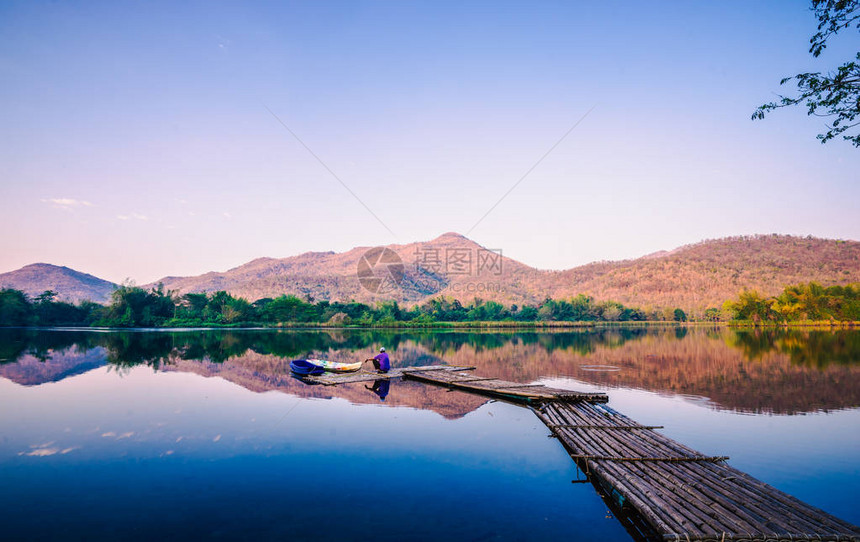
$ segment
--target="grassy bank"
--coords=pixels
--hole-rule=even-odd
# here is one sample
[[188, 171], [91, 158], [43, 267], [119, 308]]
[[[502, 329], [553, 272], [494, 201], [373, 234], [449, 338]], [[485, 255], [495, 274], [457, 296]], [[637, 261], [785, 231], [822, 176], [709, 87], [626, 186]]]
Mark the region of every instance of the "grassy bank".
[[841, 329], [860, 328], [860, 321], [817, 320], [803, 320], [787, 322], [763, 321], [737, 320], [724, 323], [729, 327], [736, 328], [782, 328], [784, 329], [793, 328]]

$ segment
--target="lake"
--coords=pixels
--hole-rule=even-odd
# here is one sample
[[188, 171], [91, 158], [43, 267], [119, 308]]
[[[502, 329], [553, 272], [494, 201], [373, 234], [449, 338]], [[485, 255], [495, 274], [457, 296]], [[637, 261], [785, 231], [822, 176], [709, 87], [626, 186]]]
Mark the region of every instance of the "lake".
[[328, 330], [324, 331], [243, 330], [132, 331], [0, 330], [0, 517], [4, 540], [182, 540], [193, 538], [228, 540], [537, 540], [632, 540], [593, 486], [587, 482], [560, 444], [527, 408], [411, 382], [393, 381], [389, 390], [360, 383], [333, 387], [306, 384], [290, 376], [289, 360], [300, 357], [322, 357], [338, 361], [364, 360], [384, 345], [396, 367], [446, 363], [475, 366], [475, 374], [569, 389], [608, 392], [611, 407], [644, 424], [664, 426], [663, 433], [709, 455], [729, 455], [731, 465], [839, 517], [860, 525], [860, 331], [745, 331], [720, 328], [646, 328], [540, 332]]

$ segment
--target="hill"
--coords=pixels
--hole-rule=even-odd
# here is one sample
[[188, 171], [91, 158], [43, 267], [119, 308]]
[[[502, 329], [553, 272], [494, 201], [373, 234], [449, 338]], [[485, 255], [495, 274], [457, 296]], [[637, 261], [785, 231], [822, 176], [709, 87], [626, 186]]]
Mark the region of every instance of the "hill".
[[[431, 241], [385, 247], [403, 264], [403, 278], [398, 287], [373, 292], [363, 288], [357, 273], [362, 258], [372, 247], [359, 247], [343, 253], [309, 253], [282, 259], [262, 258], [222, 273], [209, 273], [196, 277], [167, 277], [162, 280], [166, 288], [184, 293], [223, 290], [253, 300], [286, 293], [318, 299], [371, 302], [389, 298], [405, 303], [417, 303], [442, 294], [467, 303], [476, 297], [507, 303], [538, 303], [547, 297], [566, 298], [582, 293], [600, 300], [612, 300], [650, 310], [681, 308], [695, 315], [710, 307], [720, 307], [725, 300], [733, 298], [743, 289], [755, 289], [766, 295], [778, 294], [787, 284], [815, 281], [828, 285], [860, 281], [860, 246], [858, 242], [783, 235], [740, 236], [702, 242], [625, 261], [593, 263], [563, 271], [542, 271], [500, 255], [494, 268], [486, 260], [497, 254], [457, 233], [447, 233]], [[381, 263], [373, 271], [386, 268]]]
[[[260, 258], [224, 272], [212, 272], [192, 277], [166, 277], [160, 280], [166, 289], [182, 294], [223, 290], [251, 301], [287, 294], [318, 300], [376, 302], [391, 299], [410, 306], [442, 295], [467, 303], [476, 298], [509, 304], [538, 304], [548, 297], [559, 299], [585, 294], [599, 301], [611, 300], [650, 311], [669, 311], [679, 307], [694, 317], [737, 296], [742, 289], [755, 289], [765, 295], [777, 295], [786, 285], [814, 281], [827, 286], [860, 281], [860, 242], [780, 235], [739, 236], [701, 242], [624, 261], [598, 262], [561, 271], [546, 271], [530, 267], [453, 232], [429, 241], [373, 247], [357, 247], [343, 253], [311, 252], [285, 258]], [[36, 264], [0, 276], [0, 287], [18, 288], [34, 296], [49, 288], [58, 291], [62, 299], [105, 301], [116, 285], [64, 267]]]
[[83, 300], [88, 300], [100, 303], [107, 302], [111, 293], [118, 285], [89, 274], [84, 273], [65, 267], [42, 263], [35, 263], [7, 273], [0, 274], [0, 288], [9, 288], [23, 291], [32, 298], [48, 290], [58, 291], [58, 300], [76, 303]]
[[769, 235], [743, 236], [704, 241], [682, 247], [660, 256], [650, 256], [628, 261], [595, 263], [575, 268], [545, 277], [544, 288], [551, 297], [563, 297], [584, 291], [598, 299], [611, 299], [622, 303], [647, 309], [679, 307], [696, 314], [710, 307], [720, 307], [725, 300], [733, 298], [743, 289], [754, 289], [767, 296], [779, 294], [786, 285], [816, 281], [826, 286], [860, 281], [860, 242], [773, 234]]
[[[284, 293], [317, 299], [370, 302], [391, 299], [410, 304], [423, 301], [437, 295], [446, 295], [464, 300], [476, 297], [520, 304], [525, 299], [542, 299], [540, 292], [531, 290], [543, 272], [494, 252], [456, 233], [447, 233], [431, 241], [373, 247], [357, 247], [344, 253], [324, 252], [310, 252], [282, 259], [261, 258], [224, 272], [212, 272], [194, 277], [166, 277], [149, 286], [162, 283], [166, 289], [186, 293], [225, 290], [234, 295], [253, 300], [280, 295]], [[391, 270], [398, 276], [393, 278], [388, 274]]]

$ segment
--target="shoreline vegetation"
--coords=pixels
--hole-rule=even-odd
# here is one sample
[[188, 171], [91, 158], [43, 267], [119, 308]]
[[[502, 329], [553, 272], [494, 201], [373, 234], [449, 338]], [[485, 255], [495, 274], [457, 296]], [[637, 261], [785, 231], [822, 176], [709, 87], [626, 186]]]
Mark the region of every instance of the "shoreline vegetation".
[[329, 329], [335, 328], [450, 329], [552, 329], [629, 326], [726, 325], [732, 327], [764, 327], [849, 328], [860, 327], [860, 283], [826, 287], [812, 282], [787, 287], [777, 296], [766, 297], [755, 291], [742, 291], [736, 300], [726, 301], [721, 308], [708, 308], [700, 317], [689, 317], [681, 308], [645, 310], [610, 301], [596, 301], [591, 297], [581, 294], [569, 299], [554, 300], [548, 298], [538, 305], [506, 306], [496, 302], [477, 299], [466, 305], [457, 300], [443, 297], [435, 298], [421, 305], [402, 307], [392, 300], [371, 305], [355, 302], [330, 302], [285, 295], [250, 302], [223, 291], [180, 295], [157, 286], [148, 291], [130, 284], [122, 285], [114, 291], [107, 306], [83, 300], [76, 305], [56, 300], [57, 293], [49, 290], [31, 299], [22, 290], [0, 289], [0, 327], [55, 327], [141, 329], [226, 328]]
[[860, 321], [832, 321], [770, 322], [735, 321], [721, 322], [691, 321], [684, 322], [666, 321], [582, 322], [504, 322], [483, 321], [479, 322], [435, 322], [418, 324], [409, 322], [401, 322], [366, 325], [346, 325], [323, 323], [310, 324], [300, 323], [284, 323], [264, 325], [236, 324], [210, 324], [204, 323], [191, 326], [125, 327], [111, 326], [55, 325], [0, 326], [0, 329], [15, 329], [77, 331], [204, 331], [213, 330], [246, 331], [284, 330], [296, 331], [335, 330], [401, 330], [480, 331], [484, 332], [533, 331], [546, 332], [575, 330], [625, 328], [672, 328], [687, 327], [743, 329], [797, 329], [820, 330], [860, 329]]

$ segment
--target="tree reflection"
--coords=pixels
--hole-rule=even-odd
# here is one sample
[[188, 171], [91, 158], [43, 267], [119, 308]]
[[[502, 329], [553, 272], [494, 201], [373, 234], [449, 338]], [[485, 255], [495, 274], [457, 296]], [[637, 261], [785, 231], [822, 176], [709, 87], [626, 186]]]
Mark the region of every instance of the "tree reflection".
[[[254, 389], [282, 388], [289, 373], [289, 359], [304, 357], [325, 357], [339, 361], [360, 359], [384, 345], [398, 367], [443, 363], [476, 366], [476, 374], [525, 383], [548, 377], [571, 378], [597, 385], [628, 387], [709, 398], [717, 406], [745, 411], [791, 412], [850, 407], [860, 403], [856, 381], [860, 375], [860, 330], [792, 330], [780, 329], [735, 330], [717, 327], [664, 327], [610, 328], [540, 332], [453, 330], [223, 330], [147, 331], [56, 331], [12, 329], [0, 330], [0, 375], [30, 385], [64, 378], [77, 372], [76, 367], [91, 367], [106, 362], [121, 374], [140, 364], [159, 369], [213, 373]], [[615, 367], [611, 372], [586, 371], [583, 367], [596, 364]]]
[[793, 364], [809, 367], [823, 369], [832, 364], [848, 366], [860, 364], [860, 332], [853, 330], [834, 330], [759, 329], [755, 330], [737, 330], [728, 336], [728, 345], [741, 349], [748, 360], [761, 360], [765, 355], [775, 352], [787, 354]]
[[0, 329], [0, 364], [14, 362], [24, 355], [29, 355], [46, 362], [50, 359], [52, 352], [67, 350], [74, 347], [80, 352], [85, 352], [99, 345], [97, 341], [98, 337], [96, 333], [84, 333], [73, 331], [53, 331], [49, 333], [31, 329]]
[[553, 332], [522, 332], [345, 330], [303, 331], [231, 330], [90, 332], [84, 331], [45, 331], [22, 329], [0, 329], [0, 363], [10, 363], [27, 354], [41, 360], [49, 360], [52, 353], [74, 347], [83, 352], [99, 346], [106, 349], [108, 363], [126, 366], [142, 364], [158, 367], [173, 360], [203, 360], [218, 363], [253, 352], [288, 359], [305, 356], [315, 352], [340, 351], [354, 352], [382, 346], [395, 351], [403, 344], [415, 345], [439, 357], [468, 348], [478, 353], [519, 345], [536, 346], [548, 352], [565, 351], [585, 356], [601, 348], [619, 348], [631, 341], [638, 341], [646, 337], [682, 340], [693, 337], [721, 340], [730, 347], [740, 350], [746, 359], [756, 362], [772, 352], [787, 354], [793, 363], [809, 367], [824, 368], [830, 364], [849, 365], [860, 363], [860, 332], [853, 330], [836, 330], [832, 331], [779, 329], [731, 330], [717, 328], [696, 329], [691, 333], [688, 327], [672, 328], [614, 328]]

